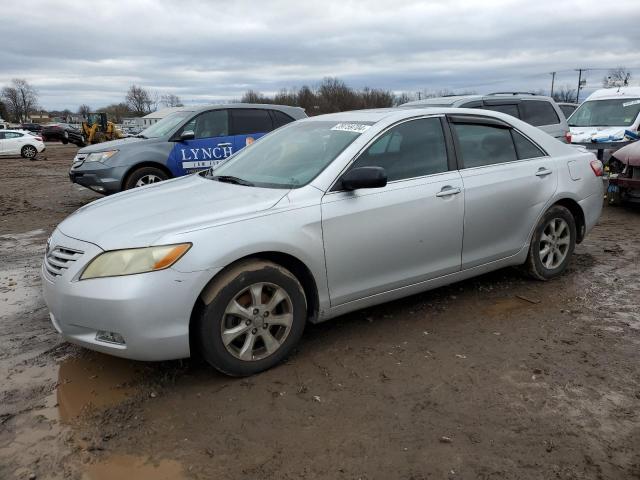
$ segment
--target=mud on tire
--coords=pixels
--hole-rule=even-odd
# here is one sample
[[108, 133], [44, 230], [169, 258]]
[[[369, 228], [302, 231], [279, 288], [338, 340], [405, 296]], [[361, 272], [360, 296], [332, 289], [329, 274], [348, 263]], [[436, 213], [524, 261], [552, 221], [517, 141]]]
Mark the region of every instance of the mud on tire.
[[533, 234], [526, 262], [524, 266], [528, 275], [535, 279], [545, 281], [561, 275], [568, 266], [575, 247], [576, 237], [576, 222], [571, 212], [565, 207], [558, 205], [554, 205], [544, 214], [537, 224]]

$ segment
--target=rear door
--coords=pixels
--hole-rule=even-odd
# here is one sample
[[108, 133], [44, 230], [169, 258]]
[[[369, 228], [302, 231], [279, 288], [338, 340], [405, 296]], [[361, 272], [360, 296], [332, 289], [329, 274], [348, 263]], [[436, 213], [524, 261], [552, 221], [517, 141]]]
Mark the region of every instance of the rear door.
[[6, 143], [5, 136], [6, 132], [0, 131], [0, 155], [2, 155], [4, 154], [5, 144]]
[[262, 109], [238, 108], [230, 110], [231, 120], [231, 133], [233, 137], [233, 146], [235, 152], [252, 143], [260, 137], [273, 130], [273, 121], [268, 109]]
[[556, 189], [558, 176], [554, 162], [542, 149], [520, 132], [499, 120], [481, 116], [450, 115], [449, 119], [454, 137], [465, 194], [464, 237], [462, 253], [462, 269], [470, 268], [514, 255], [527, 243], [530, 232]]
[[176, 137], [187, 131], [194, 131], [194, 139], [185, 141], [176, 141], [169, 155], [168, 166], [172, 173], [177, 176], [195, 172], [215, 166], [234, 153], [233, 138], [229, 133], [229, 114], [227, 109], [214, 109], [199, 114], [186, 124], [176, 133]]
[[382, 133], [355, 161], [350, 168], [376, 166], [384, 168], [389, 179], [386, 187], [346, 191], [342, 191], [339, 184], [322, 199], [322, 226], [329, 288], [332, 306], [338, 305], [454, 272], [460, 269], [464, 207], [464, 193], [460, 176], [448, 155], [441, 116], [405, 121]]
[[5, 139], [3, 143], [4, 143], [4, 147], [3, 154], [8, 155], [16, 155], [20, 154], [21, 147], [25, 143], [24, 138], [24, 134], [16, 132], [4, 132]]

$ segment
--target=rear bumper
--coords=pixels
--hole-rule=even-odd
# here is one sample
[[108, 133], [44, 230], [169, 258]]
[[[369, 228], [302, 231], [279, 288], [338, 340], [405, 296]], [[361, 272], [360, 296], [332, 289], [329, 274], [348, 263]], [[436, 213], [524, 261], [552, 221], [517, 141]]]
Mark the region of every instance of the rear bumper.
[[585, 235], [589, 233], [597, 223], [601, 215], [604, 201], [604, 188], [602, 188], [600, 192], [593, 194], [579, 202], [585, 217]]

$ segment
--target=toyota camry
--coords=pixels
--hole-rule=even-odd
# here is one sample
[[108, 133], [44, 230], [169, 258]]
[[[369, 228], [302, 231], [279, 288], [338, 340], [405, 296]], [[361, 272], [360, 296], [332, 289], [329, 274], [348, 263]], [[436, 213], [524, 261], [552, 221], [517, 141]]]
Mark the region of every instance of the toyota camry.
[[218, 370], [236, 376], [251, 375], [282, 362], [300, 339], [307, 322], [321, 322], [344, 313], [410, 295], [501, 268], [522, 265], [535, 280], [550, 280], [565, 272], [575, 247], [596, 224], [603, 204], [602, 164], [590, 153], [565, 144], [513, 117], [498, 112], [436, 107], [345, 112], [304, 119], [284, 126], [251, 144], [214, 169], [117, 194], [82, 207], [59, 225], [48, 240], [42, 271], [44, 292], [54, 326], [68, 341], [109, 354], [140, 360], [163, 360], [187, 357], [197, 351]]

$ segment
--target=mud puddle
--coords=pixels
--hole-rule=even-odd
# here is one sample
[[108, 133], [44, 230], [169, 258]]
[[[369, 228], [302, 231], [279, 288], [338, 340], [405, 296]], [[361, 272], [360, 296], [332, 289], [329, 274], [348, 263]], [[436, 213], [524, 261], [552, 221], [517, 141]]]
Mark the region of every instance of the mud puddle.
[[180, 480], [185, 478], [183, 474], [183, 468], [180, 463], [172, 460], [166, 460], [154, 461], [148, 458], [131, 455], [114, 455], [106, 459], [86, 466], [86, 470], [82, 476], [82, 480], [120, 480], [124, 479], [147, 480]]

